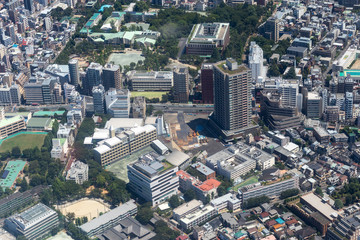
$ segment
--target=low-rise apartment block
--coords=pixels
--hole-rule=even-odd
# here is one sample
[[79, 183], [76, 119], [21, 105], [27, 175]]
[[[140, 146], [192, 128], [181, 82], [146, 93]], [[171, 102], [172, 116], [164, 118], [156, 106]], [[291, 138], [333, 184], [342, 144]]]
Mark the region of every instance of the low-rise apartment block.
[[200, 200], [197, 200], [195, 199], [183, 204], [173, 210], [173, 218], [177, 221], [179, 222], [181, 218], [182, 218], [189, 214], [196, 212], [203, 204]]
[[147, 201], [151, 201], [153, 205], [159, 204], [165, 201], [173, 195], [177, 194], [178, 189], [179, 185], [179, 178], [176, 174], [178, 167], [171, 164], [165, 160], [160, 160], [156, 158], [156, 155], [151, 152], [142, 156], [141, 156], [137, 162], [129, 165], [127, 165], [129, 182], [129, 187], [140, 197]]
[[137, 207], [133, 200], [131, 200], [119, 206], [100, 216], [80, 226], [80, 228], [88, 237], [92, 237], [96, 235], [100, 234], [113, 227], [119, 224], [120, 221], [130, 216], [136, 215], [137, 211]]
[[[96, 148], [94, 148], [94, 155], [96, 160], [103, 166], [109, 165], [111, 163], [118, 160], [127, 155], [151, 144], [157, 138], [156, 129], [153, 125], [146, 125], [144, 126], [139, 126], [123, 132], [103, 141], [99, 142]], [[112, 134], [115, 135], [114, 131]]]
[[299, 188], [299, 178], [295, 176], [295, 177], [289, 176], [291, 175], [287, 175], [283, 177], [283, 178], [275, 180], [271, 182], [263, 183], [265, 184], [258, 183], [252, 184], [239, 189], [238, 192], [239, 199], [242, 201], [242, 204], [246, 202], [248, 199], [265, 195], [271, 198], [280, 196], [281, 192], [285, 191], [286, 190], [295, 188]]
[[241, 201], [234, 195], [230, 193], [229, 193], [214, 199], [210, 202], [211, 206], [212, 206], [219, 212], [227, 208], [228, 209], [234, 212], [235, 211], [239, 210], [241, 206]]
[[180, 225], [182, 229], [186, 230], [190, 230], [194, 228], [196, 226], [200, 225], [200, 224], [205, 222], [217, 214], [217, 212], [215, 208], [209, 205], [206, 206], [193, 213], [189, 214], [184, 217], [180, 219]]
[[275, 164], [275, 157], [255, 147], [252, 147], [243, 143], [238, 143], [234, 145], [215, 154], [211, 156], [206, 159], [206, 165], [215, 170], [221, 175], [228, 179], [236, 179], [254, 169], [257, 167], [258, 169], [263, 170], [268, 168]]

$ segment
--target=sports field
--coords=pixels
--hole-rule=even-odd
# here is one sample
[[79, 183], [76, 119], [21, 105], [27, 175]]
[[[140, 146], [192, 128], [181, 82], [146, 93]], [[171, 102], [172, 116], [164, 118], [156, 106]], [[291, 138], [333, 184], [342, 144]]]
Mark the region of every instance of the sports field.
[[0, 142], [0, 152], [2, 152], [11, 151], [13, 147], [18, 146], [21, 150], [37, 147], [38, 147], [40, 150], [44, 142], [44, 138], [46, 137], [47, 133], [35, 134], [36, 133], [32, 134], [19, 133], [21, 134], [14, 135], [7, 138]]
[[138, 91], [134, 91], [132, 92], [131, 93], [131, 97], [142, 96], [143, 96], [150, 99], [157, 98], [159, 98], [161, 101], [162, 95], [163, 95], [167, 93], [168, 92], [152, 92]]
[[73, 213], [75, 214], [75, 218], [87, 217], [89, 221], [97, 217], [102, 213], [106, 213], [110, 209], [108, 205], [101, 202], [101, 200], [88, 199], [86, 198], [87, 199], [82, 199], [62, 205], [57, 205], [56, 208], [58, 210], [65, 216], [69, 213]]
[[249, 178], [239, 184], [235, 186], [234, 187], [234, 191], [236, 191], [240, 188], [250, 184], [253, 184], [258, 182], [258, 178], [257, 176], [253, 176]]

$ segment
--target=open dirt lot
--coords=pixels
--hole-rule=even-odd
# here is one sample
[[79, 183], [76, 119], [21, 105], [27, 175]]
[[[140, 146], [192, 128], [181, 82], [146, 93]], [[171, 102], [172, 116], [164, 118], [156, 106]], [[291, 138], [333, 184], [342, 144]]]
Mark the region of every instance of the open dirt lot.
[[75, 214], [75, 218], [87, 217], [89, 221], [94, 218], [98, 217], [100, 214], [100, 212], [104, 213], [108, 211], [110, 209], [108, 205], [104, 203], [101, 202], [101, 200], [87, 199], [82, 199], [80, 200], [62, 205], [58, 205], [57, 204], [56, 209], [60, 210], [63, 215], [65, 215], [68, 213], [72, 212]]
[[360, 59], [357, 59], [359, 60], [355, 60], [357, 61], [352, 65], [351, 69], [360, 69]]

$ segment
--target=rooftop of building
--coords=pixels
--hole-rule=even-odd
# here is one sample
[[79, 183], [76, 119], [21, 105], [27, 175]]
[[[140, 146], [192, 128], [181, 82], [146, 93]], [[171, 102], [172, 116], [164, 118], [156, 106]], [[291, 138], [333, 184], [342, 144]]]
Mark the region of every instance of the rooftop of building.
[[13, 124], [21, 120], [23, 120], [25, 119], [21, 116], [15, 116], [13, 117], [4, 119], [0, 121], [0, 128], [7, 126], [11, 124]]
[[27, 162], [22, 160], [14, 160], [8, 162], [4, 170], [4, 172], [0, 180], [0, 187], [4, 190], [7, 188], [11, 188], [14, 183], [16, 180], [19, 174], [24, 168]]
[[208, 205], [201, 209], [200, 209], [194, 213], [187, 215], [183, 218], [180, 220], [186, 224], [188, 224], [202, 216], [207, 215], [216, 209], [212, 208], [214, 207]]
[[165, 156], [166, 161], [167, 161], [173, 165], [175, 166], [179, 166], [183, 164], [185, 162], [190, 159], [189, 155], [183, 152], [179, 151], [175, 149], [171, 152], [171, 153]]
[[229, 194], [226, 194], [220, 197], [216, 198], [212, 200], [211, 199], [211, 204], [216, 206], [217, 205], [218, 205], [224, 202], [230, 202], [234, 204], [236, 203], [240, 203], [241, 201], [232, 194], [231, 193], [227, 193]]
[[144, 126], [144, 120], [141, 118], [112, 118], [108, 120], [105, 126], [106, 129], [110, 129], [110, 127], [115, 130], [118, 129], [123, 130], [132, 128], [140, 126]]
[[204, 204], [199, 200], [197, 200], [195, 199], [181, 205], [173, 210], [173, 213], [178, 215], [182, 215], [196, 208], [200, 208], [201, 204], [202, 205]]
[[209, 179], [205, 181], [199, 185], [195, 185], [195, 187], [196, 187], [202, 191], [210, 191], [210, 190], [218, 188], [221, 184], [221, 182], [215, 179]]
[[55, 115], [55, 114], [59, 116], [61, 116], [66, 112], [64, 111], [38, 111], [33, 113], [33, 117], [54, 117]]
[[242, 64], [243, 65], [238, 65], [238, 67], [236, 69], [232, 70], [225, 66], [227, 66], [226, 61], [223, 61], [216, 63], [214, 66], [220, 70], [221, 71], [230, 75], [238, 74], [249, 70], [249, 69], [246, 65]]
[[149, 153], [142, 155], [137, 162], [133, 163], [132, 165], [136, 170], [141, 172], [142, 173], [146, 176], [150, 178], [154, 177], [158, 175], [166, 172], [174, 167], [172, 164], [164, 160], [159, 160], [160, 155], [159, 155], [155, 152], [149, 152]]
[[217, 22], [213, 23], [206, 23], [198, 24], [194, 25], [190, 34], [188, 38], [188, 42], [193, 43], [201, 43], [205, 44], [208, 43], [212, 43], [216, 40], [222, 40], [224, 39], [229, 28], [229, 23], [220, 23]]
[[195, 169], [201, 173], [202, 174], [206, 176], [210, 175], [214, 173], [214, 171], [202, 163], [200, 162], [198, 162], [191, 165], [191, 167]]
[[19, 223], [20, 223], [20, 227], [24, 229], [30, 228], [31, 226], [36, 224], [40, 221], [47, 217], [51, 214], [56, 214], [56, 212], [47, 206], [41, 203], [38, 203], [38, 204], [18, 214], [11, 216], [10, 219], [12, 219]]
[[120, 216], [125, 214], [130, 211], [131, 211], [138, 208], [137, 207], [135, 203], [131, 200], [125, 203], [94, 219], [80, 226], [80, 227], [83, 231], [87, 233], [103, 225], [105, 225]]
[[311, 193], [301, 196], [301, 199], [305, 201], [308, 204], [319, 212], [325, 217], [329, 220], [331, 221], [338, 216], [338, 212], [329, 205], [329, 204], [319, 197], [312, 193]]
[[39, 117], [32, 117], [32, 118], [28, 120], [27, 125], [28, 128], [51, 128], [53, 123], [53, 120], [51, 118]]

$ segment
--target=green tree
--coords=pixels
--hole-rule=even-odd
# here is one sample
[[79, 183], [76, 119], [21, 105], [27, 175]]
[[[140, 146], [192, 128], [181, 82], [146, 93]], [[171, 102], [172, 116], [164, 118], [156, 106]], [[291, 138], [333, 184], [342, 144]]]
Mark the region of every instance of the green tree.
[[343, 208], [343, 202], [339, 199], [337, 199], [334, 201], [334, 205], [336, 209], [339, 209]]
[[160, 220], [155, 223], [154, 233], [155, 231], [156, 235], [152, 240], [160, 240], [171, 239], [175, 239], [181, 234], [177, 231], [175, 231], [170, 228], [169, 227], [167, 223], [162, 220]]
[[28, 190], [28, 184], [25, 178], [24, 177], [21, 181], [20, 186], [20, 192], [24, 192], [24, 191]]
[[59, 124], [57, 120], [55, 118], [55, 120], [52, 127], [52, 133], [55, 137], [59, 128]]
[[284, 79], [296, 79], [296, 75], [295, 68], [293, 67], [291, 67], [288, 72], [284, 75]]
[[135, 6], [134, 9], [135, 12], [141, 12], [148, 11], [149, 9], [149, 4], [145, 1], [137, 1]]
[[184, 193], [184, 198], [186, 202], [188, 202], [194, 199], [196, 199], [196, 194], [194, 190], [190, 189], [188, 190]]
[[276, 77], [280, 76], [280, 73], [279, 68], [277, 64], [273, 62], [270, 66], [268, 72], [269, 77]]
[[317, 187], [315, 191], [316, 194], [322, 197], [324, 196], [322, 189], [319, 187]]
[[299, 189], [295, 188], [291, 189], [289, 189], [282, 192], [281, 191], [280, 198], [283, 199], [284, 199], [295, 196], [299, 194]]
[[169, 204], [171, 208], [176, 208], [176, 207], [180, 206], [181, 202], [178, 196], [176, 195], [172, 195], [174, 196], [171, 196], [169, 200]]
[[17, 146], [16, 146], [12, 148], [12, 156], [15, 158], [17, 158], [21, 156], [22, 154], [20, 148]]
[[150, 206], [146, 205], [139, 207], [138, 212], [136, 218], [140, 223], [145, 225], [148, 224], [153, 216], [153, 211], [152, 211]]

